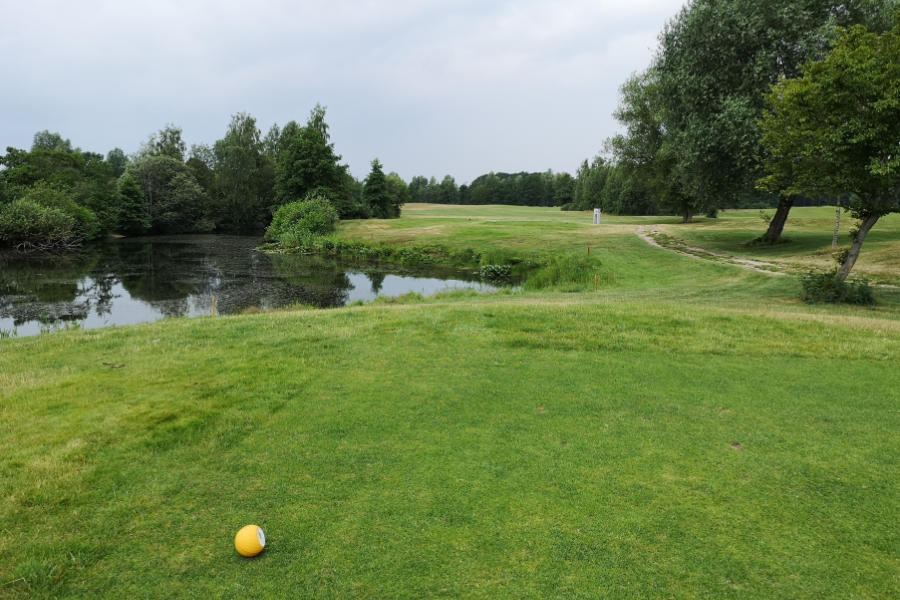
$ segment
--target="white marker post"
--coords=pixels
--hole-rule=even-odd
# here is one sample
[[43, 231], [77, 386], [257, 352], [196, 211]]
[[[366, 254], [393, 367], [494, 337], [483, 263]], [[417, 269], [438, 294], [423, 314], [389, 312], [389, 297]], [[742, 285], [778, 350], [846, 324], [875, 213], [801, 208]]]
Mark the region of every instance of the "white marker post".
[[593, 211], [593, 224], [600, 224], [601, 222], [602, 213], [600, 208], [594, 208]]

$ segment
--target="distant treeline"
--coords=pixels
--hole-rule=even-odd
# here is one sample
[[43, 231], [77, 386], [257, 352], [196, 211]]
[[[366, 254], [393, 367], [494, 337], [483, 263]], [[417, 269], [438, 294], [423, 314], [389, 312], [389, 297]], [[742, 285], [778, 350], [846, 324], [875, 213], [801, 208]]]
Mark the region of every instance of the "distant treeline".
[[[568, 173], [538, 172], [490, 173], [479, 176], [468, 185], [458, 185], [452, 176], [447, 175], [440, 181], [422, 176], [413, 177], [408, 187], [410, 201], [426, 203], [476, 205], [492, 204], [530, 206], [559, 206], [563, 210], [579, 211], [600, 208], [606, 213], [628, 215], [673, 214], [673, 207], [660, 202], [649, 184], [602, 157], [596, 157], [591, 161], [583, 160], [574, 177]], [[749, 189], [722, 208], [770, 208], [777, 205], [778, 196]], [[800, 199], [800, 205], [823, 205], [827, 200], [815, 201]]]
[[116, 147], [105, 156], [81, 150], [57, 133], [37, 132], [31, 150], [8, 148], [0, 158], [0, 244], [29, 248], [66, 248], [112, 233], [129, 235], [215, 232], [234, 233], [258, 233], [266, 229], [278, 207], [314, 195], [326, 198], [342, 218], [397, 217], [403, 204], [409, 200], [407, 185], [396, 173], [384, 174], [380, 161], [373, 159], [371, 172], [363, 182], [352, 177], [331, 143], [323, 107], [316, 105], [304, 126], [292, 121], [281, 128], [275, 125], [263, 136], [254, 118], [244, 112], [234, 115], [223, 138], [211, 145], [194, 145], [188, 152], [179, 127], [168, 125], [150, 137], [136, 154], [129, 156]]
[[[397, 217], [406, 202], [485, 205], [558, 206], [565, 210], [588, 210], [598, 207], [611, 214], [671, 214], [679, 207], [659, 199], [658, 182], [651, 183], [625, 167], [599, 157], [582, 162], [575, 174], [546, 172], [490, 173], [479, 176], [468, 185], [458, 185], [450, 174], [439, 181], [416, 175], [407, 185], [397, 173], [385, 174], [378, 159], [372, 161], [370, 174], [362, 181], [354, 179], [333, 148], [323, 107], [316, 105], [304, 126], [292, 120], [283, 127], [273, 125], [264, 136], [251, 116], [242, 112], [233, 116], [222, 139], [211, 145], [193, 145], [188, 152], [181, 129], [171, 124], [149, 137], [136, 154], [129, 156], [116, 147], [105, 155], [80, 150], [58, 133], [37, 132], [31, 150], [8, 148], [0, 158], [0, 244], [29, 248], [67, 248], [108, 234], [137, 235], [217, 232], [228, 233], [260, 233], [271, 223], [273, 213], [280, 207], [314, 195], [328, 200], [341, 219]], [[768, 208], [777, 205], [777, 196], [750, 189], [718, 207], [723, 208]], [[798, 198], [796, 204], [823, 204]]]
[[409, 186], [410, 201], [416, 202], [472, 205], [500, 204], [528, 206], [557, 206], [563, 203], [571, 196], [574, 183], [572, 176], [567, 173], [555, 174], [549, 171], [541, 173], [491, 173], [479, 176], [471, 184], [458, 186], [452, 176], [448, 175], [439, 182], [434, 178], [429, 179], [423, 176], [416, 176], [411, 179]]

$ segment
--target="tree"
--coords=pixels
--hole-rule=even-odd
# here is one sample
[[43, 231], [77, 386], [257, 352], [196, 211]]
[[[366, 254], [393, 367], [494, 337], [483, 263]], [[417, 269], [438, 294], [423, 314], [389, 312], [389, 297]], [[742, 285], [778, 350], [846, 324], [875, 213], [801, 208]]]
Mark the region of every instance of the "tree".
[[608, 175], [608, 168], [601, 157], [595, 157], [587, 171], [583, 173], [584, 176], [581, 182], [583, 189], [583, 196], [586, 205], [584, 209], [602, 208], [602, 192], [605, 186]]
[[[807, 60], [823, 57], [838, 25], [862, 22], [883, 23], [887, 7], [897, 0], [692, 0], [663, 30], [657, 56], [643, 81], [624, 95], [647, 88], [650, 112], [630, 115], [639, 120], [646, 117], [651, 135], [654, 121], [660, 125], [653, 161], [663, 163], [654, 170], [666, 177], [650, 177], [652, 189], [659, 194], [658, 182], [668, 182], [666, 205], [683, 205], [684, 211], [708, 211], [734, 204], [741, 195], [752, 188], [759, 175], [760, 133], [758, 122], [764, 106], [763, 97], [771, 85], [783, 77], [794, 77]], [[778, 239], [793, 199], [785, 195], [765, 237], [767, 242]], [[639, 144], [645, 150], [654, 145]]]
[[428, 178], [421, 176], [414, 176], [411, 180], [408, 187], [411, 202], [418, 203], [422, 203], [426, 202], [426, 190], [428, 186]]
[[202, 160], [192, 155], [185, 163], [186, 166], [207, 195], [211, 198], [215, 196], [215, 172]]
[[192, 144], [190, 150], [188, 160], [195, 159], [203, 163], [210, 171], [214, 171], [216, 166], [216, 157], [213, 148], [206, 144]]
[[206, 206], [206, 196], [203, 189], [192, 175], [189, 170], [185, 169], [175, 175], [169, 183], [167, 202], [160, 206], [157, 216], [157, 226], [163, 233], [183, 233], [212, 231], [213, 223], [209, 220], [204, 218], [204, 210]]
[[464, 184], [459, 187], [458, 195], [459, 199], [459, 205], [468, 205], [472, 203], [470, 191], [470, 187]]
[[262, 139], [263, 153], [275, 163], [277, 160], [280, 149], [281, 130], [275, 122], [270, 128]]
[[607, 210], [602, 201], [602, 193], [607, 181], [610, 167], [599, 155], [590, 162], [586, 160], [582, 161], [571, 184], [571, 190], [569, 194], [570, 201], [563, 210], [589, 210], [600, 207]]
[[153, 156], [167, 156], [183, 163], [186, 151], [186, 145], [182, 138], [182, 129], [172, 124], [167, 124], [159, 132], [152, 134], [142, 147], [141, 154]]
[[328, 132], [328, 126], [325, 120], [325, 107], [317, 104], [312, 110], [305, 126], [301, 128], [292, 122], [287, 124], [281, 132], [277, 165], [275, 169], [275, 202], [279, 205], [303, 199], [308, 192], [316, 188], [327, 188], [348, 202], [340, 202], [339, 211], [346, 213], [352, 206], [352, 195], [347, 186], [346, 166], [339, 164], [341, 156], [336, 154]]
[[102, 155], [88, 152], [81, 152], [83, 163], [81, 177], [71, 188], [72, 194], [76, 203], [89, 209], [99, 218], [100, 230], [105, 233], [115, 231], [118, 227], [119, 212], [116, 179], [113, 175], [111, 166]]
[[46, 182], [57, 188], [73, 188], [83, 176], [85, 158], [80, 153], [68, 153], [63, 151], [40, 149], [29, 152], [24, 150], [8, 147], [7, 152], [0, 161], [6, 168], [5, 177], [13, 195], [17, 194], [16, 190], [31, 186], [40, 181]]
[[761, 121], [762, 142], [766, 150], [765, 167], [768, 174], [760, 183], [768, 189], [780, 189], [782, 194], [824, 194], [838, 197], [860, 222], [852, 243], [836, 275], [838, 281], [843, 283], [855, 263], [865, 238], [880, 217], [900, 210], [900, 155], [898, 148], [900, 133], [900, 13], [898, 9], [893, 30], [879, 36], [862, 26], [855, 26], [840, 32], [837, 43], [823, 60], [808, 63], [800, 77], [779, 82], [767, 97], [768, 108]]
[[572, 201], [575, 187], [575, 179], [568, 173], [559, 173], [554, 176], [552, 203], [553, 206], [564, 206], [568, 204]]
[[396, 218], [400, 216], [402, 206], [406, 204], [410, 201], [410, 196], [407, 184], [403, 180], [396, 172], [391, 172], [386, 176], [385, 181], [391, 209], [391, 216]]
[[515, 176], [515, 183], [516, 204], [527, 206], [538, 206], [548, 204], [545, 200], [546, 192], [545, 183], [542, 174], [538, 173], [526, 173]]
[[174, 158], [164, 155], [146, 155], [132, 162], [126, 170], [126, 175], [131, 175], [140, 185], [150, 223], [150, 233], [167, 234], [210, 231], [210, 222], [205, 218], [204, 211], [207, 201], [202, 189], [185, 165]]
[[[276, 154], [276, 160], [280, 160], [280, 156], [281, 152], [287, 149], [292, 140], [294, 140], [300, 136], [302, 130], [302, 126], [292, 119], [279, 131], [277, 141], [274, 142]], [[273, 143], [271, 140], [267, 143]]]
[[133, 176], [129, 173], [125, 173], [118, 181], [119, 209], [119, 231], [126, 235], [140, 235], [147, 232], [150, 227], [150, 219], [140, 186]]
[[439, 185], [435, 177], [432, 176], [428, 181], [424, 189], [424, 193], [422, 202], [429, 203], [440, 203], [440, 192]]
[[46, 129], [35, 133], [31, 150], [33, 152], [39, 150], [47, 150], [71, 154], [80, 152], [78, 149], [73, 149], [70, 140], [64, 138], [58, 133], [52, 133]]
[[382, 165], [376, 157], [371, 163], [371, 170], [365, 181], [364, 188], [364, 197], [371, 210], [373, 217], [378, 218], [392, 218], [392, 213], [390, 200], [385, 176]]
[[442, 180], [439, 186], [439, 202], [443, 204], [456, 204], [458, 201], [458, 187], [453, 177], [447, 174]]
[[[360, 181], [355, 178], [347, 171], [345, 175], [345, 189], [348, 190], [353, 204], [353, 211], [350, 218], [359, 218], [366, 219], [371, 217], [371, 212], [364, 198], [364, 182]], [[341, 214], [341, 208], [338, 207], [339, 214]]]
[[602, 202], [603, 210], [612, 214], [639, 215], [648, 215], [659, 214], [660, 208], [655, 200], [655, 196], [650, 190], [647, 181], [628, 173], [624, 168], [613, 165], [610, 169], [602, 194]]
[[612, 138], [609, 142], [609, 149], [613, 155], [620, 171], [617, 175], [618, 194], [613, 206], [604, 206], [608, 211], [620, 214], [645, 214], [635, 206], [633, 193], [639, 189], [653, 193], [659, 207], [681, 216], [684, 223], [690, 222], [694, 214], [703, 208], [698, 198], [685, 193], [675, 171], [677, 163], [677, 151], [663, 121], [663, 101], [660, 95], [660, 71], [652, 67], [643, 73], [634, 75], [627, 80], [620, 89], [621, 97], [620, 103], [614, 115], [626, 128], [626, 133]]
[[123, 174], [128, 163], [128, 158], [122, 149], [118, 148], [114, 148], [107, 153], [106, 161], [109, 165], [112, 177], [118, 178]]
[[21, 197], [27, 189], [41, 183], [63, 192], [77, 204], [91, 210], [99, 219], [102, 232], [116, 229], [117, 218], [115, 182], [110, 165], [99, 154], [88, 152], [67, 152], [63, 150], [45, 148], [52, 145], [61, 148], [72, 147], [67, 140], [59, 142], [59, 135], [40, 132], [36, 135], [37, 149], [29, 152], [8, 147], [6, 156], [0, 157], [0, 161], [5, 167], [4, 178], [7, 183], [7, 194], [11, 200]]
[[238, 113], [233, 115], [225, 136], [216, 142], [213, 149], [215, 157], [215, 185], [221, 227], [227, 231], [245, 233], [262, 231], [271, 219], [273, 199], [272, 194], [275, 175], [273, 166], [263, 153], [263, 146], [255, 119], [246, 113]]

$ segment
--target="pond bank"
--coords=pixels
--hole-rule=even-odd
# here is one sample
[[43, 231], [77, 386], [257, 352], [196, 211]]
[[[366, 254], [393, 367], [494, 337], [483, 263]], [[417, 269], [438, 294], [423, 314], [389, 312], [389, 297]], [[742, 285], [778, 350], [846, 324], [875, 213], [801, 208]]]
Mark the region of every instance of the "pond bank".
[[0, 336], [25, 336], [69, 328], [93, 328], [149, 322], [164, 318], [266, 311], [300, 304], [326, 308], [411, 293], [427, 296], [446, 289], [470, 289], [483, 292], [496, 290], [467, 271], [432, 265], [394, 265], [342, 261], [320, 256], [258, 253], [259, 237], [207, 235], [125, 238], [86, 246], [79, 253], [63, 255], [0, 253]]

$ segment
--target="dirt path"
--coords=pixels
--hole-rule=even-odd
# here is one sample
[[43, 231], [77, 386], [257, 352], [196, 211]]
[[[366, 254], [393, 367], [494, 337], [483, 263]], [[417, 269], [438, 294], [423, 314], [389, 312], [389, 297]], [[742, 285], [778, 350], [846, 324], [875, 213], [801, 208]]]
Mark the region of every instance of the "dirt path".
[[781, 266], [770, 262], [741, 258], [689, 245], [682, 241], [658, 230], [647, 226], [638, 226], [636, 233], [639, 237], [652, 246], [670, 251], [678, 254], [696, 259], [723, 264], [730, 264], [750, 270], [770, 275], [786, 275]]

